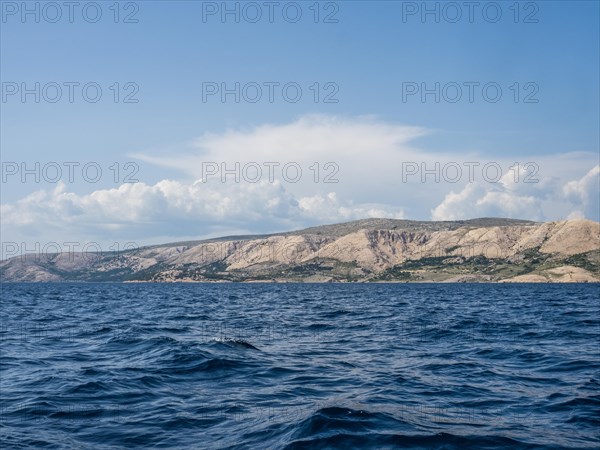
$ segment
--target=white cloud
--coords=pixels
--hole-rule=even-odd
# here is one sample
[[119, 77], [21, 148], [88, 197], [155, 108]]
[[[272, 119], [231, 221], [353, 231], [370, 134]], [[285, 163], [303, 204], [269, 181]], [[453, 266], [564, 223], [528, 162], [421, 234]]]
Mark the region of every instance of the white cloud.
[[[514, 182], [518, 179], [513, 171], [507, 174], [497, 183], [471, 183], [459, 192], [450, 192], [438, 206], [431, 211], [432, 220], [451, 220], [489, 216], [519, 218], [540, 221], [564, 218], [585, 217], [598, 221], [599, 187], [599, 179], [600, 167], [596, 166], [580, 179], [568, 182], [562, 185], [550, 177], [540, 179], [538, 183], [530, 184]], [[525, 172], [515, 170], [522, 177]]]
[[600, 164], [593, 168], [585, 175], [581, 179], [568, 182], [563, 188], [563, 193], [567, 199], [577, 205], [578, 209], [570, 214], [580, 217], [587, 217], [599, 221], [600, 219]]
[[[295, 198], [310, 197], [317, 192], [334, 190], [340, 199], [362, 203], [381, 203], [395, 206], [412, 219], [427, 219], [433, 205], [439, 204], [450, 190], [462, 190], [472, 181], [505, 192], [512, 192], [518, 205], [528, 205], [512, 208], [500, 195], [490, 195], [483, 205], [491, 205], [502, 201], [506, 205], [497, 212], [527, 213], [530, 218], [531, 196], [543, 203], [544, 218], [568, 214], [568, 205], [562, 205], [558, 208], [547, 202], [548, 193], [556, 191], [566, 181], [580, 176], [582, 170], [588, 170], [598, 156], [590, 153], [574, 152], [552, 155], [524, 155], [516, 160], [508, 156], [497, 157], [461, 152], [460, 155], [428, 151], [415, 145], [415, 139], [433, 133], [427, 129], [383, 122], [374, 117], [357, 117], [351, 118], [321, 115], [308, 115], [286, 124], [269, 124], [243, 129], [228, 130], [222, 133], [207, 133], [192, 141], [190, 148], [175, 154], [170, 150], [168, 157], [152, 154], [135, 154], [139, 159], [166, 168], [178, 170], [192, 181], [207, 175], [202, 171], [203, 163], [212, 162], [223, 163], [230, 169], [236, 164], [275, 162], [281, 165], [275, 170], [275, 176]], [[458, 165], [462, 171], [456, 184], [443, 179], [436, 183], [432, 174], [424, 175], [425, 171], [437, 168], [443, 173], [446, 165]], [[303, 170], [301, 181], [294, 183], [286, 182], [281, 175], [281, 167], [287, 162], [297, 162]], [[335, 174], [336, 184], [324, 184], [323, 177], [331, 171], [324, 170], [324, 164], [334, 162], [340, 170]], [[487, 165], [494, 166], [487, 174], [494, 179], [495, 167], [500, 169], [498, 183], [490, 183], [484, 169]], [[403, 169], [412, 164], [419, 169], [416, 174], [403, 176]], [[319, 164], [319, 182], [315, 183], [312, 168], [315, 162]], [[471, 174], [466, 166], [475, 162]], [[451, 168], [447, 176], [454, 176]], [[268, 178], [264, 168], [263, 179]], [[533, 211], [536, 218], [539, 211]], [[218, 179], [218, 174], [210, 177]]]
[[[429, 133], [423, 128], [384, 123], [373, 117], [346, 118], [322, 115], [307, 115], [287, 124], [268, 124], [246, 129], [229, 130], [219, 134], [207, 133], [194, 140], [188, 148], [177, 153], [169, 152], [168, 156], [140, 153], [131, 155], [145, 162], [180, 171], [190, 180], [207, 178], [206, 164], [216, 163], [232, 170], [238, 162], [242, 168], [246, 164], [254, 162], [262, 167], [264, 179], [268, 179], [268, 170], [264, 163], [280, 164], [273, 169], [274, 177], [286, 185], [286, 189], [298, 197], [313, 196], [316, 190], [335, 190], [345, 197], [356, 201], [390, 203], [392, 196], [385, 197], [381, 190], [381, 181], [398, 179], [402, 161], [436, 160], [436, 155], [425, 155], [410, 145], [413, 140]], [[287, 182], [282, 175], [283, 166], [288, 163], [296, 163], [301, 167], [302, 175], [299, 182]], [[208, 179], [220, 179], [221, 169], [216, 175], [208, 175]], [[332, 175], [333, 183], [325, 183], [327, 175]], [[337, 169], [324, 166], [332, 162]], [[319, 171], [316, 183], [315, 162]]]
[[269, 183], [265, 181], [254, 184], [246, 183], [223, 184], [216, 182], [186, 184], [171, 180], [163, 180], [153, 185], [147, 185], [143, 183], [125, 184], [116, 189], [97, 190], [87, 195], [79, 195], [66, 191], [64, 183], [49, 191], [38, 191], [13, 204], [2, 205], [2, 226], [5, 231], [36, 235], [46, 232], [70, 236], [88, 235], [88, 240], [98, 234], [125, 239], [146, 239], [156, 236], [172, 235], [202, 237], [213, 234], [213, 229], [259, 232], [281, 231], [325, 222], [336, 222], [372, 216], [399, 217], [403, 214], [398, 209], [383, 205], [355, 204], [338, 200], [336, 193], [332, 192], [324, 196], [316, 195], [297, 199], [286, 190], [280, 182]]
[[299, 207], [303, 214], [321, 223], [325, 222], [346, 221], [368, 218], [378, 218], [383, 217], [400, 219], [405, 218], [404, 211], [400, 209], [380, 204], [371, 204], [355, 205], [349, 204], [345, 206], [340, 203], [335, 192], [331, 192], [325, 196], [317, 195], [309, 197], [304, 197], [299, 200]]
[[331, 161], [340, 163], [351, 162], [353, 166], [367, 159], [371, 161], [378, 160], [378, 166], [385, 162], [379, 157], [388, 157], [395, 153], [405, 156], [409, 153], [416, 157], [418, 153], [408, 147], [409, 142], [428, 133], [424, 128], [404, 126], [384, 123], [372, 117], [344, 118], [324, 115], [307, 115], [287, 124], [277, 125], [269, 124], [241, 130], [229, 130], [221, 134], [207, 133], [194, 140], [191, 145], [192, 151], [183, 152], [177, 155], [157, 156], [137, 153], [133, 155], [139, 159], [166, 167], [178, 169], [195, 179], [202, 178], [202, 163], [212, 161], [233, 163], [242, 162], [293, 161], [310, 165], [316, 161], [322, 162]]
[[[447, 220], [491, 216], [499, 216], [538, 220], [552, 220], [575, 215], [598, 220], [598, 166], [588, 171], [597, 162], [597, 155], [583, 152], [520, 158], [520, 166], [511, 169], [516, 161], [510, 157], [491, 158], [475, 154], [452, 155], [427, 151], [414, 146], [414, 139], [429, 133], [425, 129], [381, 122], [373, 117], [344, 118], [312, 114], [282, 125], [269, 124], [247, 129], [205, 134], [193, 141], [191, 148], [175, 156], [171, 150], [168, 157], [145, 154], [136, 155], [142, 160], [181, 172], [182, 179], [163, 179], [154, 183], [124, 184], [114, 189], [101, 189], [85, 194], [71, 190], [60, 184], [54, 189], [35, 192], [15, 202], [1, 206], [3, 240], [54, 239], [133, 239], [137, 242], [155, 242], [239, 233], [255, 233], [290, 230], [314, 225], [372, 217]], [[273, 182], [269, 182], [267, 172], [258, 183], [234, 182], [231, 176], [223, 183], [218, 176], [209, 177], [208, 182], [199, 182], [203, 162], [225, 163], [230, 169], [235, 164], [275, 162], [280, 164]], [[448, 164], [462, 167], [462, 177], [455, 183], [429, 175], [423, 179], [423, 169], [431, 170], [437, 165], [441, 168]], [[287, 182], [282, 178], [280, 167], [287, 162], [297, 162], [304, 171], [298, 183]], [[339, 166], [336, 183], [324, 183], [327, 161]], [[483, 169], [488, 162], [501, 169], [496, 182], [487, 178]], [[402, 170], [408, 162], [418, 168], [418, 173], [403, 178]], [[472, 181], [466, 165], [476, 161]], [[319, 180], [315, 179], [314, 162], [319, 166]]]
[[462, 191], [457, 193], [451, 192], [445, 197], [442, 203], [432, 210], [432, 220], [456, 220], [481, 217], [508, 217], [533, 220], [543, 220], [543, 215], [539, 199], [533, 196], [521, 195], [505, 187], [493, 189], [484, 185], [475, 183], [467, 185]]

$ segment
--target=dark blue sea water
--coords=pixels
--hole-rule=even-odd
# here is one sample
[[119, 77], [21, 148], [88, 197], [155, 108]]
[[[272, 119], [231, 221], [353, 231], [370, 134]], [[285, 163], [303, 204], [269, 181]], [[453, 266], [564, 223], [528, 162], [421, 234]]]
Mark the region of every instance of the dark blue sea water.
[[3, 448], [257, 448], [373, 448], [598, 448], [600, 444], [600, 285], [568, 285], [242, 284], [7, 284], [2, 286], [1, 329], [1, 405], [0, 432]]

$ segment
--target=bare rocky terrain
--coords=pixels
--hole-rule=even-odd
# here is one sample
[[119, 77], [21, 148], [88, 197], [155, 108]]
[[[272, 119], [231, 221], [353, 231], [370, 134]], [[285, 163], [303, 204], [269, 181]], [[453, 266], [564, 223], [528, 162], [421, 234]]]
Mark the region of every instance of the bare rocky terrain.
[[430, 222], [384, 219], [369, 219], [271, 235], [237, 236], [200, 241], [182, 242], [153, 246], [117, 253], [63, 253], [43, 255], [28, 254], [0, 261], [0, 281], [6, 282], [90, 281], [215, 282], [235, 281], [252, 282], [600, 282], [600, 223], [586, 220], [572, 220], [542, 223], [508, 219], [483, 218], [463, 221]]

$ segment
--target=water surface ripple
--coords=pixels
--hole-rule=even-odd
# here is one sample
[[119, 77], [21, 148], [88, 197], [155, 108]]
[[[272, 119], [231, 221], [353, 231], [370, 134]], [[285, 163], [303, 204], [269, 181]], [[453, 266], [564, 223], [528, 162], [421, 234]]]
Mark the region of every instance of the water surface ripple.
[[139, 284], [3, 284], [0, 323], [0, 438], [4, 448], [249, 448], [298, 449], [321, 448], [491, 448], [600, 448], [600, 285], [594, 285], [286, 284]]

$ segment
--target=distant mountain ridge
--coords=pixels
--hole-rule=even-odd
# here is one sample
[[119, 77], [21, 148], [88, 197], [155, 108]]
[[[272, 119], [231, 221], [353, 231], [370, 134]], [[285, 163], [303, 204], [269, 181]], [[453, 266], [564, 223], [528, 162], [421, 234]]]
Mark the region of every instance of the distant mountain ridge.
[[149, 246], [119, 253], [99, 254], [66, 253], [18, 256], [0, 262], [0, 278], [1, 282], [56, 281], [85, 281], [220, 282], [229, 281], [252, 282], [561, 282], [600, 282], [600, 223], [584, 220], [572, 220], [542, 223], [520, 220], [496, 218], [481, 218], [461, 221], [432, 222], [391, 219], [364, 219], [351, 222], [313, 227], [302, 230], [262, 235], [230, 236], [205, 240], [180, 242]]

